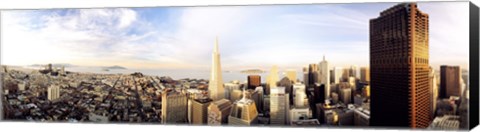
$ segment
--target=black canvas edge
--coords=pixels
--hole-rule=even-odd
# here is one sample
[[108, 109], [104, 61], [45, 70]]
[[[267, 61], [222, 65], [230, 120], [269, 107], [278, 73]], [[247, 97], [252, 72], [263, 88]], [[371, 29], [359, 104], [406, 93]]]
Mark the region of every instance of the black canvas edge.
[[479, 67], [479, 61], [480, 61], [479, 57], [480, 53], [479, 52], [480, 49], [479, 44], [480, 46], [479, 39], [479, 9], [476, 5], [471, 2], [469, 2], [469, 37], [470, 49], [469, 65], [470, 69], [469, 74], [469, 113], [469, 129], [473, 129], [475, 127], [479, 124]]
[[[0, 100], [0, 122], [4, 120], [3, 102], [4, 94], [3, 95], [4, 88], [3, 90], [4, 77], [3, 73], [0, 73], [0, 97], [1, 95]], [[2, 53], [1, 53], [3, 49], [2, 46], [2, 27], [1, 29], [2, 23], [2, 10], [0, 10], [0, 67], [2, 64]]]

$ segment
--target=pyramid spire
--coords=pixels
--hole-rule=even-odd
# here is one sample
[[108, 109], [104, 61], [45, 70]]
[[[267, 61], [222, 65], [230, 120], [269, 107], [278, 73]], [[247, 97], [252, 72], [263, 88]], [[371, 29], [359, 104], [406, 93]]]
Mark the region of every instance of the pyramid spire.
[[218, 51], [218, 37], [216, 37], [216, 38], [213, 50], [212, 57], [211, 73], [209, 83], [208, 89], [210, 94], [210, 98], [213, 100], [218, 100], [224, 98], [224, 91], [221, 67], [220, 59], [220, 55]]
[[217, 53], [218, 53], [218, 36], [216, 36], [216, 38], [214, 48], [214, 52]]

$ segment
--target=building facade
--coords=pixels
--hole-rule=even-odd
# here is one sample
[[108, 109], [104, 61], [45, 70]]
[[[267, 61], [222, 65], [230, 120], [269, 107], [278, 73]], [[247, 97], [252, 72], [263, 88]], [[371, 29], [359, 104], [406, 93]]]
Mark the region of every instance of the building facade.
[[228, 117], [230, 113], [232, 108], [232, 104], [229, 100], [225, 99], [220, 99], [222, 100], [215, 101], [211, 103], [210, 104], [207, 109], [208, 111], [208, 117], [207, 119], [208, 125], [218, 125], [227, 124], [228, 122]]
[[246, 98], [246, 92], [244, 89], [242, 99], [241, 99], [237, 101], [233, 104], [231, 112], [228, 118], [228, 123], [229, 125], [242, 126], [248, 126], [257, 124], [258, 118], [258, 114], [256, 106], [253, 100], [249, 99]]
[[248, 85], [248, 89], [254, 89], [259, 86], [261, 86], [261, 76], [259, 75], [250, 75], [247, 77]]
[[218, 38], [217, 38], [215, 43], [214, 48], [212, 55], [212, 60], [211, 73], [208, 88], [209, 93], [210, 97], [212, 100], [216, 100], [223, 99], [224, 97], [224, 91], [222, 73], [220, 59], [220, 54], [218, 48]]
[[330, 77], [329, 64], [327, 60], [326, 62], [325, 56], [323, 56], [323, 60], [319, 63], [319, 83], [324, 85], [325, 86], [324, 99], [328, 99], [330, 96]]
[[419, 10], [416, 3], [402, 3], [381, 12], [379, 17], [370, 20], [370, 55], [371, 99], [371, 126], [378, 126], [400, 127], [425, 128], [431, 123], [430, 110], [431, 102], [430, 97], [431, 93], [429, 83], [429, 21], [429, 16]]
[[163, 124], [172, 124], [185, 123], [187, 120], [187, 98], [185, 94], [179, 92], [173, 91], [164, 91], [166, 92], [162, 94], [162, 110], [161, 112], [162, 118], [161, 120]]
[[57, 99], [60, 98], [60, 87], [57, 85], [53, 85], [49, 86], [47, 90], [48, 90], [47, 92], [48, 94], [47, 93], [48, 97], [48, 100], [52, 101]]
[[208, 114], [208, 107], [212, 100], [207, 98], [208, 99], [197, 99], [192, 101], [192, 124], [203, 125], [203, 124], [207, 124]]
[[288, 120], [289, 100], [288, 102], [289, 95], [285, 93], [285, 88], [283, 87], [276, 87], [271, 89], [270, 98], [270, 124], [275, 125], [284, 125], [288, 124]]

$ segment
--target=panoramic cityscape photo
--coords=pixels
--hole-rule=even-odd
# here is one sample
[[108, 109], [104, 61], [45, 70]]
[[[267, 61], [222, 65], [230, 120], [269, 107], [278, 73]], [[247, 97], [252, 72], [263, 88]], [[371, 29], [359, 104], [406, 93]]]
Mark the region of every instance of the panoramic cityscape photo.
[[129, 123], [228, 126], [259, 126], [393, 128], [447, 130], [467, 130], [469, 126], [469, 32], [468, 3], [458, 2], [420, 2], [416, 3], [372, 3], [285, 5], [162, 7], [69, 9], [10, 10], [1, 12], [1, 66], [0, 70], [1, 88], [1, 121]]

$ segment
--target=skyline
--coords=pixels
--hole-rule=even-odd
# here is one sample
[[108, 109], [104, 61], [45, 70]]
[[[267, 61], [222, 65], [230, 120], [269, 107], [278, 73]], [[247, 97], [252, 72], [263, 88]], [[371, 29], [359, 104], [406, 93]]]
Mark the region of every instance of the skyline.
[[[222, 68], [226, 70], [255, 68], [268, 69], [274, 65], [287, 69], [294, 68], [298, 70], [308, 64], [320, 62], [324, 54], [332, 66], [345, 67], [352, 65], [368, 66], [369, 60], [368, 21], [378, 16], [380, 11], [397, 3], [373, 3], [359, 4], [337, 4], [252, 6], [174, 7], [136, 8], [82, 9], [64, 9], [23, 11], [2, 11], [2, 65], [24, 65], [54, 63], [66, 63], [85, 66], [105, 66], [118, 65], [134, 69], [166, 69], [170, 68], [181, 69], [209, 69], [212, 50], [211, 46], [215, 41], [215, 36], [219, 36], [219, 49], [222, 56]], [[419, 2], [419, 7], [430, 15], [430, 54], [431, 66], [435, 69], [439, 69], [440, 65], [459, 65], [463, 69], [468, 69], [468, 24], [468, 9], [458, 8], [464, 6], [462, 2], [437, 2], [425, 3]]]

